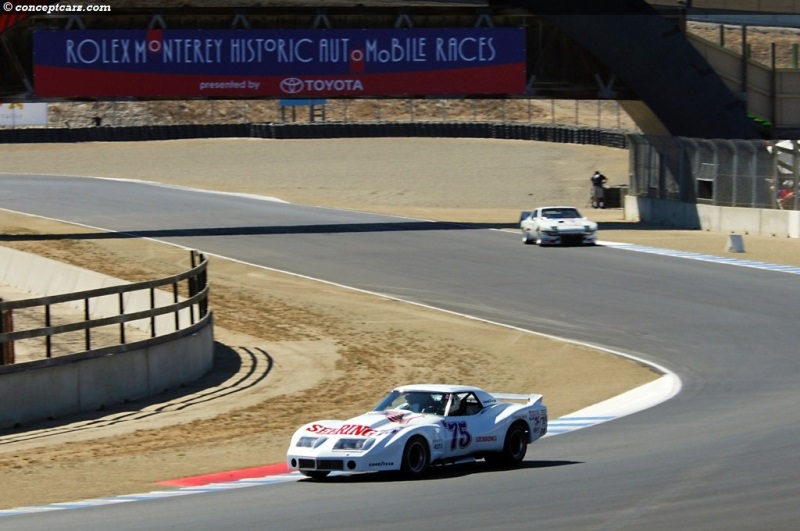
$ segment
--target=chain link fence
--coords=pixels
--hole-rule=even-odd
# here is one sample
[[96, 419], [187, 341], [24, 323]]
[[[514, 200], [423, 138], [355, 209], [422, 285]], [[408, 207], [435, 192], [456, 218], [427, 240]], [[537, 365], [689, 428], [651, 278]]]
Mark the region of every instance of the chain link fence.
[[776, 143], [767, 141], [744, 140], [695, 139], [679, 137], [666, 137], [628, 134], [631, 174], [628, 195], [718, 206], [798, 210], [797, 191], [798, 148], [793, 142]]

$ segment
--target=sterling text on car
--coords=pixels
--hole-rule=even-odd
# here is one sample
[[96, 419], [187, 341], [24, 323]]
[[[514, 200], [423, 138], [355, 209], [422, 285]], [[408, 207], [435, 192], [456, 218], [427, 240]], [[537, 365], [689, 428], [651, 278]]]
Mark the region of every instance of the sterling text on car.
[[402, 386], [393, 390], [371, 411], [349, 420], [321, 420], [304, 425], [293, 435], [287, 455], [288, 467], [313, 478], [323, 478], [332, 471], [363, 472], [400, 470], [409, 477], [419, 477], [431, 465], [446, 463], [469, 457], [482, 458], [494, 465], [505, 467], [518, 466], [524, 458], [529, 444], [547, 433], [547, 409], [539, 394], [508, 394], [490, 393], [475, 387], [459, 385], [423, 384]]
[[596, 241], [597, 224], [582, 216], [576, 208], [565, 206], [552, 206], [538, 208], [530, 212], [526, 211], [520, 215], [520, 228], [522, 232], [522, 239], [524, 244], [554, 245], [567, 244], [594, 245]]

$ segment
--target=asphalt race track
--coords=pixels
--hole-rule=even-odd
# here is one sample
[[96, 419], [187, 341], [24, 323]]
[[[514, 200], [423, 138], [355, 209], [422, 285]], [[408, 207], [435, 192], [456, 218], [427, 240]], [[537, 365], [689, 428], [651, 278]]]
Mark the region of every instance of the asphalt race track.
[[530, 446], [526, 465], [515, 471], [491, 471], [479, 463], [451, 467], [422, 481], [408, 482], [366, 476], [338, 477], [322, 483], [306, 481], [2, 518], [0, 529], [333, 529], [505, 529], [534, 528], [550, 530], [796, 529], [800, 520], [800, 398], [797, 308], [800, 292], [798, 275], [628, 251], [611, 247], [542, 249], [523, 245], [516, 233], [295, 205], [125, 181], [50, 177], [0, 178], [0, 207], [164, 241], [260, 265], [268, 266], [545, 333], [590, 342], [651, 360], [677, 373], [684, 383], [680, 394], [657, 407], [597, 426], [545, 439]]

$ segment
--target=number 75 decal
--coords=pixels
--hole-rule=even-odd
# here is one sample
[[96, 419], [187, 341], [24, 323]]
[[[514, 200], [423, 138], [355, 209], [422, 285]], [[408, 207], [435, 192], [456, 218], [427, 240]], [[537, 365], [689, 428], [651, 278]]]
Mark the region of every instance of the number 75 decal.
[[465, 449], [472, 443], [472, 436], [469, 432], [466, 421], [459, 421], [457, 422], [443, 422], [445, 429], [452, 433], [450, 448], [453, 452], [457, 449]]

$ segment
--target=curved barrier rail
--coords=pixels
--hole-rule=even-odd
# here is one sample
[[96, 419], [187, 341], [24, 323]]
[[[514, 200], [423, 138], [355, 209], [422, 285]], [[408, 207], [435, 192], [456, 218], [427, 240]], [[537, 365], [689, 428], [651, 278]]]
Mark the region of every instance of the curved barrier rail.
[[628, 147], [626, 132], [560, 125], [479, 122], [341, 122], [222, 124], [203, 124], [115, 127], [0, 129], [0, 143], [59, 143], [101, 141], [143, 141], [207, 138], [320, 139], [329, 138], [401, 137], [482, 138], [538, 141], [595, 145], [625, 149]]
[[[89, 290], [14, 301], [0, 301], [0, 346], [3, 354], [0, 358], [0, 365], [14, 364], [14, 341], [36, 338], [45, 338], [45, 358], [53, 357], [53, 336], [83, 330], [84, 340], [82, 352], [92, 351], [92, 330], [113, 325], [119, 325], [119, 345], [126, 345], [126, 325], [147, 319], [150, 338], [155, 338], [161, 328], [168, 333], [177, 332], [184, 326], [190, 326], [203, 319], [208, 313], [207, 257], [193, 250], [191, 255], [192, 267], [189, 271], [162, 279], [112, 286]], [[53, 326], [53, 306], [66, 303], [80, 304], [84, 316], [81, 321]], [[41, 308], [44, 326], [14, 332], [14, 312]], [[179, 297], [180, 282], [186, 282], [185, 291], [189, 297]], [[171, 287], [171, 301], [166, 296], [166, 292], [157, 289], [165, 286]], [[104, 354], [120, 350], [115, 346], [102, 348]], [[103, 317], [91, 318], [91, 313], [98, 308]], [[159, 316], [173, 316], [167, 319], [159, 319]], [[182, 314], [184, 322], [188, 319], [187, 325], [182, 325]]]
[[[0, 331], [0, 342], [7, 362], [13, 362], [13, 345], [32, 341], [37, 342], [36, 355], [28, 361], [0, 366], [0, 428], [18, 427], [30, 422], [103, 409], [112, 405], [139, 399], [184, 385], [201, 377], [212, 368], [214, 352], [213, 317], [208, 305], [207, 258], [201, 254], [192, 251], [191, 269], [170, 277], [151, 281], [117, 284], [117, 279], [19, 251], [0, 248], [0, 260], [4, 265], [4, 282], [24, 289], [36, 287], [52, 294], [34, 299], [0, 302], [0, 321], [7, 329]], [[66, 354], [53, 355], [41, 344], [57, 337], [62, 345], [70, 342], [60, 339], [71, 334], [84, 335]], [[25, 330], [13, 331], [14, 318], [33, 308], [39, 317], [44, 312], [44, 326], [40, 326], [41, 318]], [[88, 284], [106, 287], [67, 293], [58, 292]], [[70, 320], [69, 324], [47, 324], [50, 319]], [[98, 336], [105, 336], [106, 345], [99, 346]], [[103, 327], [117, 330], [116, 334], [102, 332]]]

